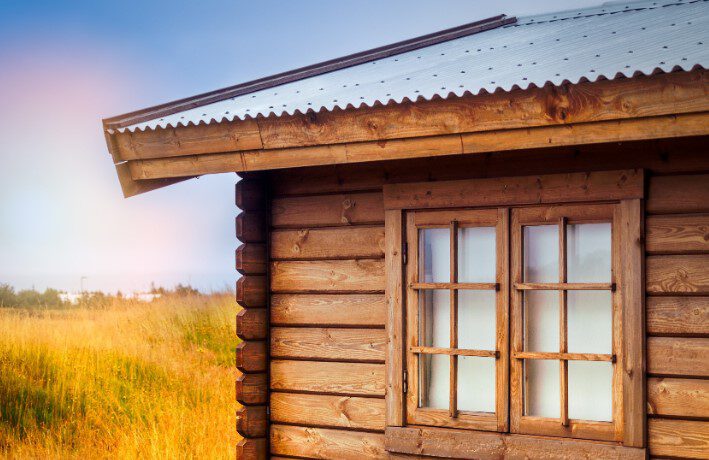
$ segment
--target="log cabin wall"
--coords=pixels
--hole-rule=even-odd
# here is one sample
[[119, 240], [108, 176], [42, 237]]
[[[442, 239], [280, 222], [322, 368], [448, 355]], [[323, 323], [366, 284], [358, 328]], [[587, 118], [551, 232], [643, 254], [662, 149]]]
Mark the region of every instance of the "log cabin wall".
[[709, 159], [704, 138], [688, 138], [683, 140], [642, 142], [546, 150], [312, 168], [271, 172], [269, 178], [271, 192], [270, 275], [270, 451], [274, 459], [287, 457], [340, 459], [389, 458], [384, 448], [385, 406], [385, 380], [384, 217], [382, 187], [385, 183], [637, 168], [645, 168], [648, 176], [646, 208], [647, 380], [648, 444], [652, 457], [705, 458], [709, 456], [709, 250]]

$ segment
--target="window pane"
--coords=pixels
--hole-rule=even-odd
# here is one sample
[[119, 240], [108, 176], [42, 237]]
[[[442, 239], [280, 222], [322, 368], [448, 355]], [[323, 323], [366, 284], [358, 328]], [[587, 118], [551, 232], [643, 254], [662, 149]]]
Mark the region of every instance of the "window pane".
[[534, 351], [559, 352], [559, 293], [556, 291], [524, 291], [524, 298], [525, 302], [524, 309], [524, 343], [526, 351]]
[[489, 358], [458, 356], [458, 376], [457, 389], [458, 409], [463, 411], [484, 412], [495, 413], [495, 359]]
[[419, 299], [420, 304], [419, 321], [419, 342], [422, 346], [450, 348], [450, 291], [446, 290], [426, 290], [420, 292]]
[[468, 228], [460, 228], [458, 232], [458, 282], [495, 282], [496, 278], [496, 229], [493, 227], [470, 227]]
[[438, 409], [449, 409], [450, 367], [450, 357], [447, 355], [425, 355], [423, 354], [419, 356], [419, 375], [420, 379], [419, 386], [419, 407], [433, 408]]
[[589, 353], [612, 354], [612, 295], [610, 291], [569, 291], [567, 295], [568, 341], [568, 351], [574, 353]]
[[465, 349], [488, 350], [495, 350], [496, 328], [496, 293], [492, 291], [475, 291], [459, 290], [458, 295], [458, 348]]
[[419, 255], [419, 279], [425, 282], [450, 282], [450, 232], [449, 228], [432, 228], [420, 230]]
[[559, 382], [560, 378], [559, 369], [559, 361], [553, 360], [525, 360], [525, 366], [524, 366], [526, 386], [525, 399], [525, 415], [553, 418], [560, 418], [560, 389]]
[[605, 223], [593, 224], [571, 224], [567, 226], [567, 273], [569, 282], [611, 282], [611, 223]]
[[612, 421], [612, 364], [608, 362], [568, 361], [569, 408], [569, 418], [574, 419], [601, 421]]
[[558, 267], [559, 252], [558, 225], [543, 225], [539, 226], [524, 226], [524, 282], [559, 282], [559, 265]]

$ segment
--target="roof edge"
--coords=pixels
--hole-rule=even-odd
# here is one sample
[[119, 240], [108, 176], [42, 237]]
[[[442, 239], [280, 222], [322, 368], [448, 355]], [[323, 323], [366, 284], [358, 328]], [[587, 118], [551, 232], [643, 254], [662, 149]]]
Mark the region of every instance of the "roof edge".
[[118, 129], [157, 118], [222, 100], [246, 94], [357, 65], [471, 35], [515, 23], [518, 19], [501, 14], [496, 16], [398, 42], [284, 72], [232, 86], [154, 106], [120, 115], [103, 119], [104, 130]]

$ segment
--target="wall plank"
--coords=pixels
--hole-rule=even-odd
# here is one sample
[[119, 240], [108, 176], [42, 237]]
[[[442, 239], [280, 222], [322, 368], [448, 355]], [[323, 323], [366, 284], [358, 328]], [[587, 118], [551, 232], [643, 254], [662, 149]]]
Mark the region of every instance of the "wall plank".
[[374, 398], [280, 393], [274, 392], [271, 396], [271, 421], [300, 425], [309, 425], [339, 427], [356, 429], [379, 430], [383, 431], [385, 426], [385, 408], [384, 399]]
[[657, 378], [649, 378], [647, 388], [647, 396], [648, 402], [647, 413], [653, 415], [687, 417], [698, 417], [709, 418], [709, 380], [699, 379]]
[[686, 338], [664, 337], [649, 337], [647, 341], [647, 352], [648, 374], [667, 375], [709, 377], [709, 338]]
[[345, 292], [350, 291], [371, 292], [384, 291], [384, 259], [374, 260], [364, 259], [360, 260], [297, 261], [288, 261], [272, 262], [271, 267], [271, 290], [275, 292]]
[[384, 226], [371, 227], [334, 228], [286, 230], [274, 231], [271, 235], [271, 259], [337, 259], [378, 258], [384, 256]]
[[272, 200], [272, 226], [277, 227], [307, 227], [330, 226], [343, 226], [355, 224], [382, 224], [384, 219], [382, 195], [379, 191], [371, 193], [362, 193], [331, 195], [276, 198]]
[[322, 459], [343, 460], [384, 459], [388, 457], [384, 447], [384, 435], [379, 433], [366, 433], [341, 430], [317, 428], [308, 428], [273, 424], [271, 431], [271, 450], [272, 454]]
[[646, 289], [648, 293], [655, 294], [675, 293], [688, 294], [709, 294], [709, 254], [696, 255], [650, 256], [646, 258]]
[[678, 254], [700, 252], [709, 252], [709, 214], [701, 214], [697, 215], [663, 215], [649, 216], [646, 220], [646, 251], [653, 253]]
[[665, 456], [704, 459], [709, 458], [709, 423], [701, 421], [691, 421], [656, 419], [650, 419], [648, 425], [648, 442], [650, 454], [654, 456]]
[[271, 329], [271, 356], [277, 358], [294, 358], [317, 359], [352, 361], [375, 361], [383, 363], [385, 358], [384, 351], [386, 343], [386, 335], [383, 329], [352, 329], [330, 328], [298, 328], [276, 327]]
[[647, 297], [647, 330], [649, 335], [709, 335], [709, 297]]
[[362, 326], [385, 326], [386, 310], [385, 300], [383, 294], [274, 294], [271, 298], [271, 323], [277, 325]]
[[276, 390], [284, 390], [352, 395], [375, 396], [384, 396], [385, 381], [383, 364], [347, 363], [302, 361], [272, 360], [271, 365], [271, 389]]
[[646, 208], [647, 212], [655, 214], [671, 214], [701, 212], [709, 212], [709, 175], [680, 175], [676, 176], [659, 176], [650, 178]]

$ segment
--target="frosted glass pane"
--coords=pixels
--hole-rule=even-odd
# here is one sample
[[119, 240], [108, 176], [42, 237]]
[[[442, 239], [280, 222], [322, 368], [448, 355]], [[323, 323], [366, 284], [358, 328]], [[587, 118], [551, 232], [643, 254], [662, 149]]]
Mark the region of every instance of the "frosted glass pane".
[[490, 358], [458, 356], [458, 380], [457, 387], [458, 409], [463, 411], [486, 412], [495, 412], [495, 360]]
[[525, 376], [526, 382], [525, 405], [525, 415], [553, 418], [560, 418], [559, 361], [551, 360], [525, 360]]
[[461, 290], [458, 294], [458, 349], [495, 350], [496, 328], [496, 293], [492, 291], [473, 291]]
[[554, 225], [543, 225], [539, 226], [524, 226], [524, 282], [559, 282], [559, 249], [558, 226]]
[[447, 355], [420, 355], [419, 361], [420, 365], [420, 378], [419, 407], [433, 408], [438, 409], [449, 409], [450, 367], [450, 357]]
[[559, 352], [559, 293], [555, 291], [525, 291], [524, 296], [525, 301], [524, 310], [524, 316], [525, 326], [524, 333], [525, 351], [532, 351]]
[[569, 418], [574, 419], [601, 421], [612, 421], [612, 363], [606, 362], [569, 361], [568, 366], [569, 407]]
[[611, 278], [611, 223], [606, 223], [592, 224], [571, 224], [567, 226], [567, 273], [569, 282], [610, 282]]
[[450, 282], [450, 232], [449, 228], [432, 228], [420, 230], [419, 266], [420, 265], [419, 279], [425, 282]]
[[419, 343], [424, 346], [450, 348], [450, 291], [446, 290], [425, 290], [419, 295], [420, 303], [419, 328]]
[[458, 282], [495, 282], [496, 278], [496, 229], [493, 227], [471, 227], [469, 228], [460, 228], [458, 234]]
[[612, 296], [610, 291], [569, 291], [567, 295], [568, 341], [568, 351], [574, 353], [589, 353], [612, 354]]

